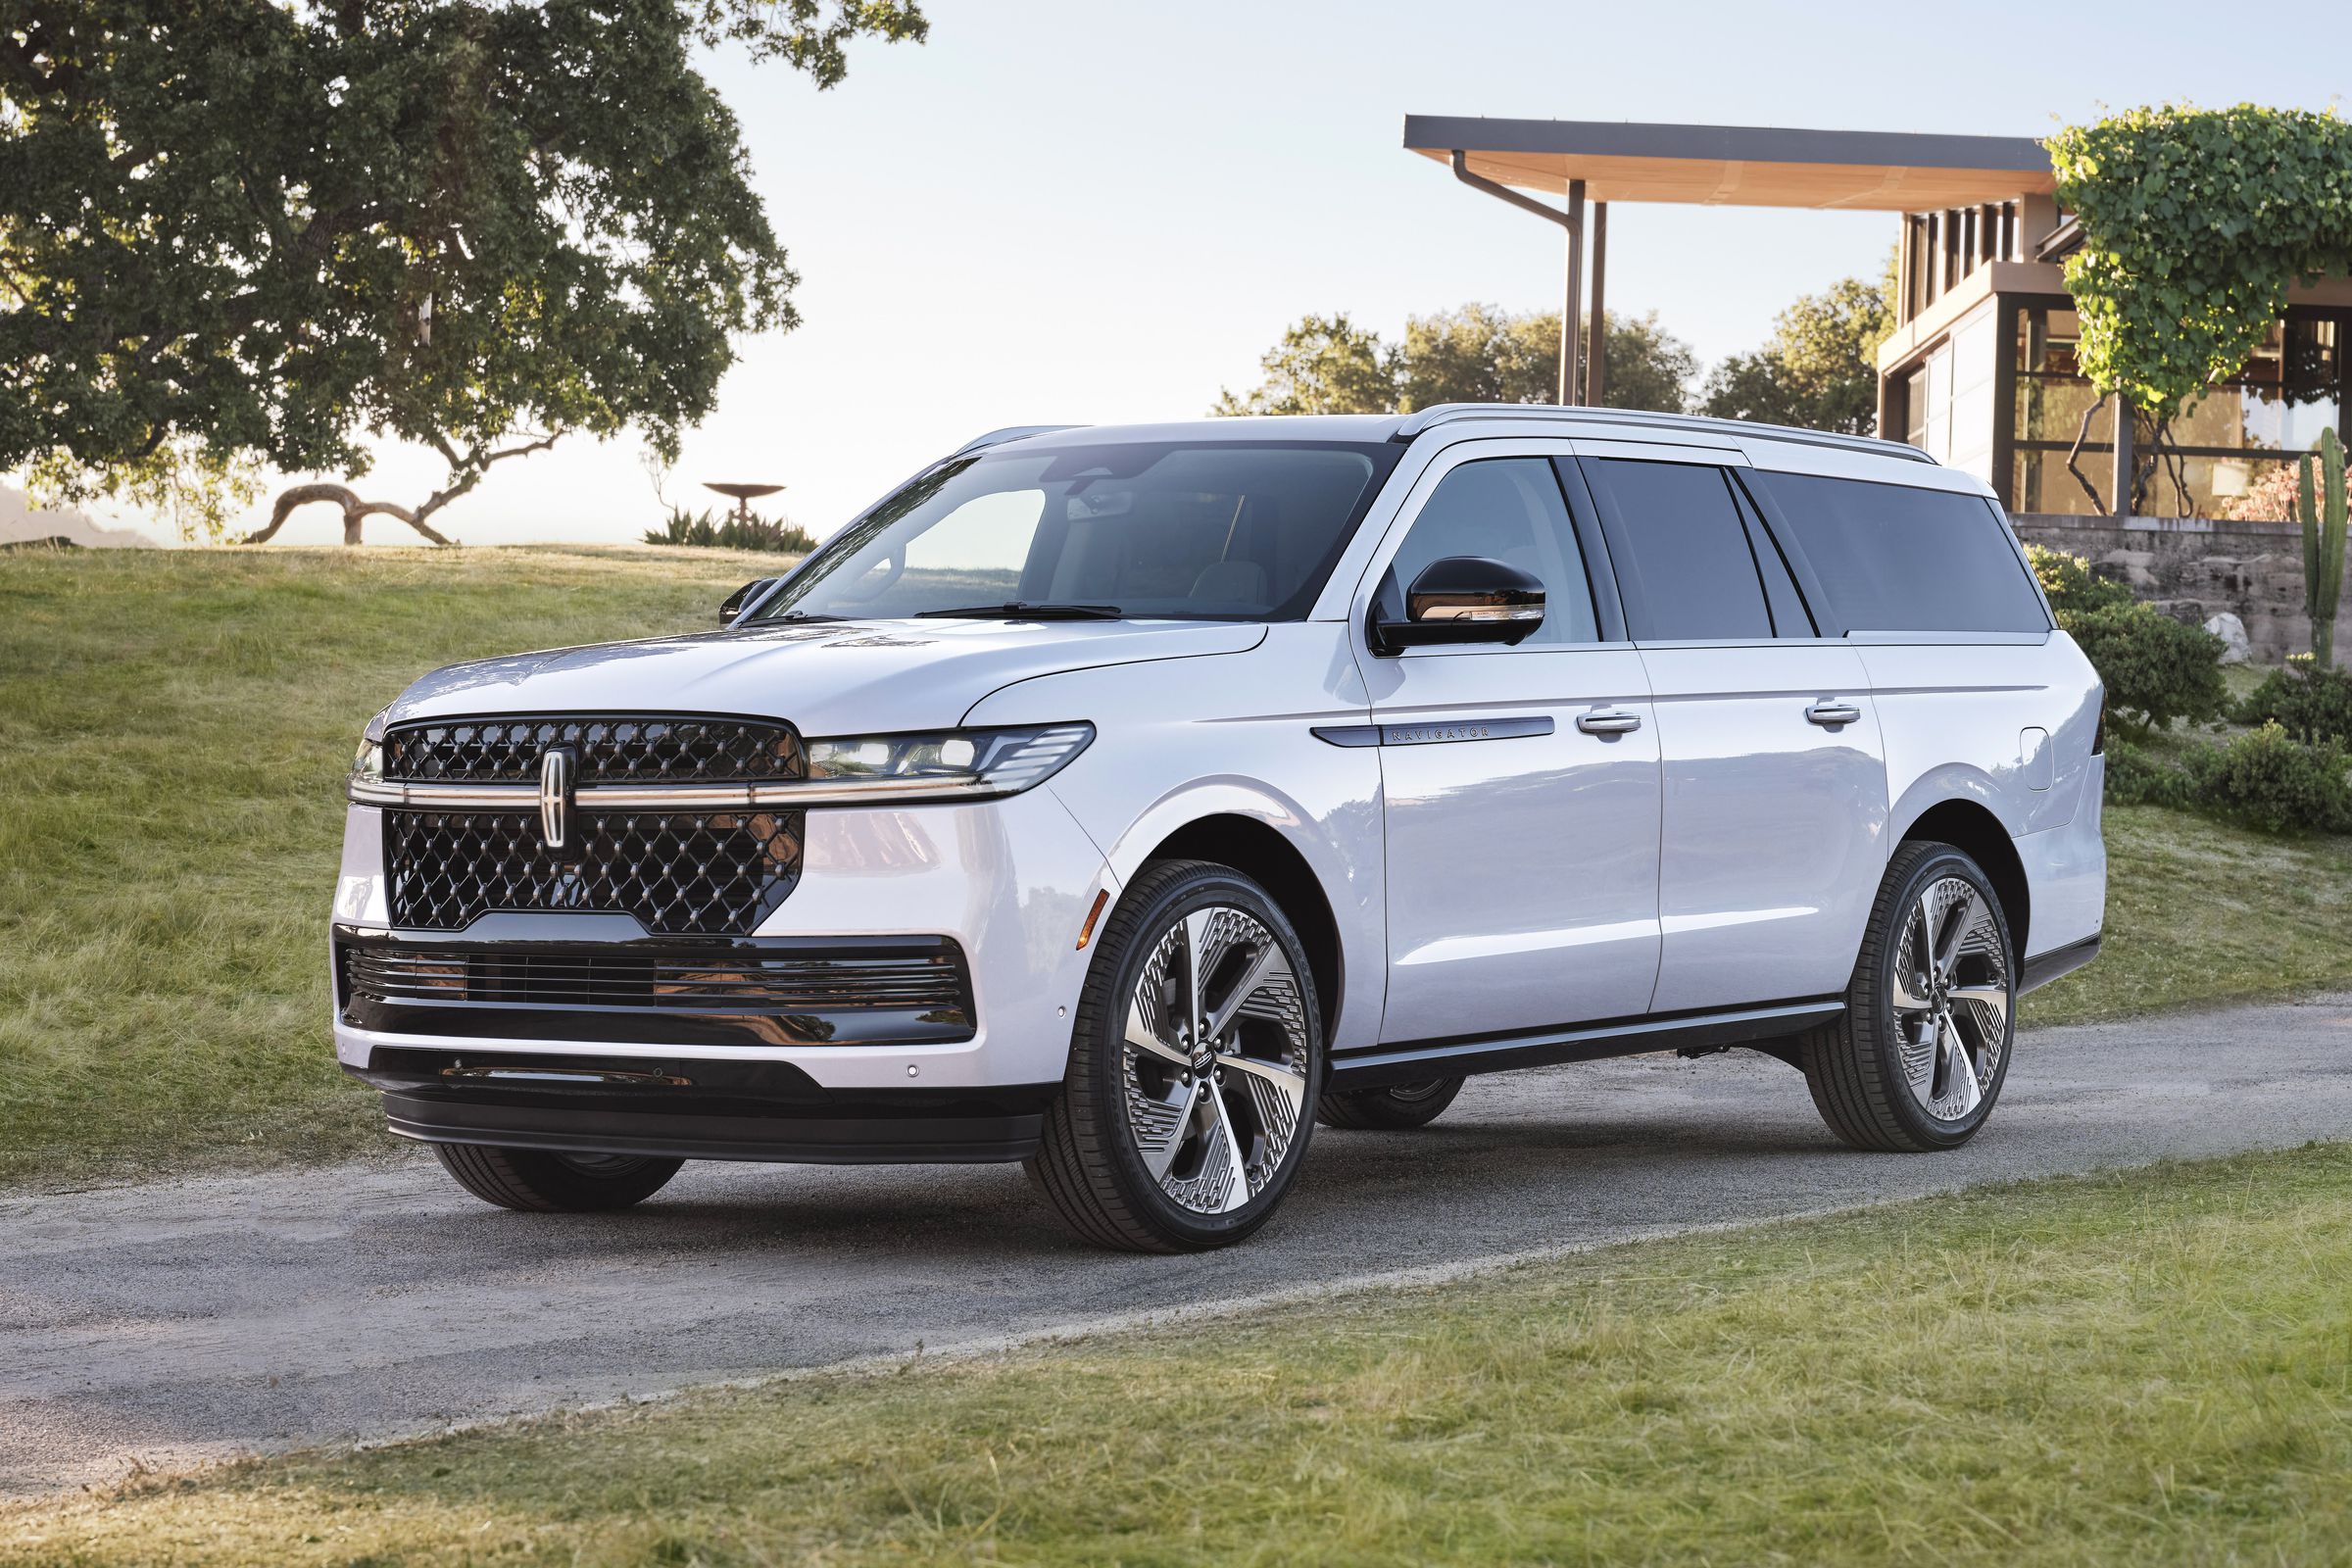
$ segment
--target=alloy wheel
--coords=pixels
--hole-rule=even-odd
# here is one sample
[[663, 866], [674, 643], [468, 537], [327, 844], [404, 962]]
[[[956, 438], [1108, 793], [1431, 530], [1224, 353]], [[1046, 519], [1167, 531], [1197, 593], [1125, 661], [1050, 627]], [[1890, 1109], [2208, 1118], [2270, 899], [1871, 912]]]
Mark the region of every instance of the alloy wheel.
[[1252, 914], [1233, 906], [1212, 906], [1181, 915], [1161, 936], [1141, 967], [1126, 1005], [1121, 1068], [1129, 1130], [1147, 1172], [1173, 1201], [1194, 1213], [1226, 1213], [1242, 1208], [1274, 1179], [1299, 1131], [1305, 1101], [1309, 1055], [1307, 1023], [1298, 977], [1274, 932]]
[[1940, 1122], [1961, 1122], [1975, 1112], [1995, 1080], [2009, 1038], [2013, 1002], [2012, 981], [1998, 920], [1985, 894], [1965, 877], [1944, 876], [1925, 886], [1906, 914], [1888, 981], [1904, 1078], [1917, 1102]]

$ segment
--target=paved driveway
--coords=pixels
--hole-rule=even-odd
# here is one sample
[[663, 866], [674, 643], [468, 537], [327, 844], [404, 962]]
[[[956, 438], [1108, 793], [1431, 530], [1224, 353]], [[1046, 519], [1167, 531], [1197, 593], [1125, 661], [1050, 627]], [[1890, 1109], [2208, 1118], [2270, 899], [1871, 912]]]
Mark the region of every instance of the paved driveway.
[[1142, 1259], [1082, 1250], [1056, 1229], [1017, 1167], [847, 1168], [691, 1165], [655, 1200], [620, 1216], [522, 1216], [485, 1207], [456, 1190], [418, 1151], [361, 1165], [0, 1201], [0, 1491], [36, 1491], [258, 1448], [385, 1435], [864, 1356], [1008, 1339], [1154, 1312], [1216, 1306], [1411, 1270], [1451, 1273], [1502, 1257], [2024, 1177], [2352, 1136], [2352, 996], [2315, 1002], [2026, 1034], [1991, 1128], [1966, 1150], [1939, 1156], [1854, 1154], [1829, 1139], [1796, 1073], [1762, 1056], [1649, 1057], [1477, 1079], [1438, 1126], [1414, 1134], [1318, 1132], [1303, 1180], [1279, 1219], [1245, 1248], [1206, 1256]]

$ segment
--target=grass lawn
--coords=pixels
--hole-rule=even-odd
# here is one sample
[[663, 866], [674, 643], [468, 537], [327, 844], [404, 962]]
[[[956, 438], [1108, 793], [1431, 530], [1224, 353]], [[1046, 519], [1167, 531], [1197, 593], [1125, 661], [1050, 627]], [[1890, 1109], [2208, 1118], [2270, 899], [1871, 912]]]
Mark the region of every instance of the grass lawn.
[[2321, 1563], [2352, 1555], [2352, 1145], [1938, 1198], [1848, 1216], [1632, 1246], [1474, 1280], [879, 1375], [837, 1374], [340, 1455], [300, 1455], [86, 1496], [0, 1507], [0, 1563], [912, 1563], [1911, 1562], [1948, 1564]]
[[[331, 1061], [322, 938], [342, 815], [340, 781], [363, 721], [421, 670], [462, 658], [712, 625], [718, 599], [776, 559], [692, 550], [273, 550], [0, 555], [0, 1186], [64, 1186], [162, 1172], [323, 1157], [385, 1147], [370, 1097], [343, 1079]], [[2106, 956], [2027, 1003], [2027, 1022], [2067, 1021], [2352, 983], [2352, 841], [2275, 842], [2178, 813], [2138, 808], [2109, 813], [2115, 893]]]
[[419, 672], [456, 659], [711, 626], [725, 592], [774, 568], [776, 558], [690, 551], [469, 550], [97, 551], [0, 555], [0, 1183], [61, 1185], [164, 1170], [338, 1154], [382, 1145], [367, 1096], [345, 1081], [330, 1056], [324, 939], [342, 822], [341, 781], [364, 722]]

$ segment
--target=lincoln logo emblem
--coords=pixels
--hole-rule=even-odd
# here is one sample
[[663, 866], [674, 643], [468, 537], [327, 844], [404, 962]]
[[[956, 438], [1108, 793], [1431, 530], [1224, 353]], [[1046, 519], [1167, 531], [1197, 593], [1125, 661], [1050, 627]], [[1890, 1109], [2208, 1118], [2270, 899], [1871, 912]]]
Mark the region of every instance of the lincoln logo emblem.
[[548, 749], [541, 755], [538, 800], [541, 824], [546, 845], [551, 850], [564, 849], [570, 834], [577, 761], [575, 753], [570, 747], [557, 746]]

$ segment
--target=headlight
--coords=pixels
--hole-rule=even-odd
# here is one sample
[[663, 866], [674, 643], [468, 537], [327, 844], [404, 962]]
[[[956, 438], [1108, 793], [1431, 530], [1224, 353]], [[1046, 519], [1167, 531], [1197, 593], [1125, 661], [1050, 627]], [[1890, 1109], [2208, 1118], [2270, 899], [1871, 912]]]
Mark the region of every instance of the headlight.
[[788, 793], [834, 800], [995, 797], [1019, 793], [1046, 780], [1079, 755], [1094, 738], [1094, 726], [1082, 722], [1017, 729], [995, 729], [815, 739], [806, 742], [809, 781]]
[[367, 725], [354, 757], [349, 775], [351, 785], [380, 783], [384, 775], [383, 731], [384, 712], [378, 712]]

